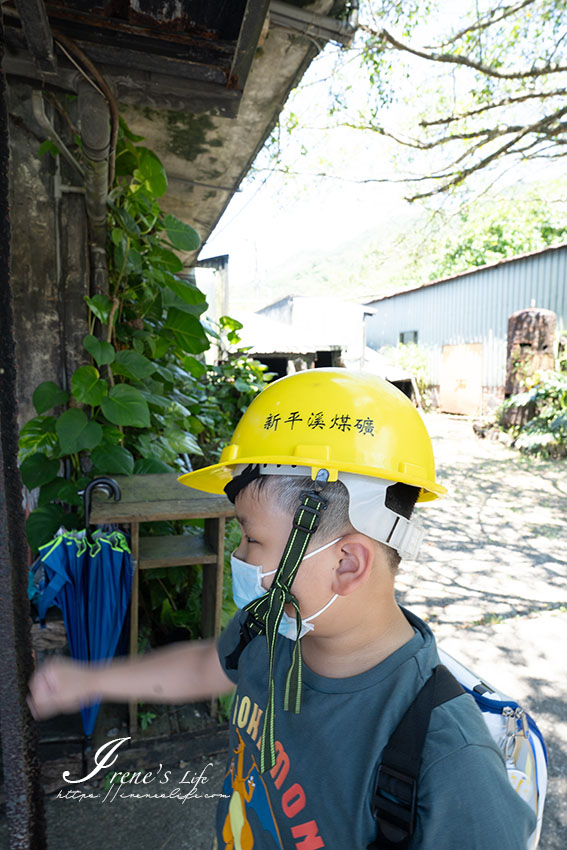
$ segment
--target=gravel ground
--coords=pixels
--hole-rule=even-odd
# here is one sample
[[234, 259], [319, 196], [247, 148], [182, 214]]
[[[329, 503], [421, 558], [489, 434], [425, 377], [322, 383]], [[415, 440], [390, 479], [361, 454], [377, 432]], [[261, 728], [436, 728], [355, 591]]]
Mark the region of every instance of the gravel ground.
[[[548, 745], [550, 778], [540, 850], [564, 850], [567, 846], [567, 682], [565, 659], [567, 648], [567, 524], [564, 517], [567, 500], [567, 462], [532, 461], [492, 439], [477, 439], [468, 420], [431, 413], [425, 417], [434, 441], [440, 481], [449, 488], [449, 496], [420, 510], [427, 533], [419, 561], [403, 563], [398, 582], [400, 601], [430, 623], [441, 646], [501, 690], [517, 698], [537, 720]], [[63, 800], [53, 798], [47, 801], [48, 846], [60, 850], [98, 850], [106, 845], [143, 850], [210, 850], [216, 800], [203, 797], [182, 803], [178, 800]], [[180, 762], [193, 777], [205, 770], [208, 782], [204, 793], [220, 793], [224, 774], [223, 756]], [[7, 825], [0, 815], [0, 848], [8, 848]]]

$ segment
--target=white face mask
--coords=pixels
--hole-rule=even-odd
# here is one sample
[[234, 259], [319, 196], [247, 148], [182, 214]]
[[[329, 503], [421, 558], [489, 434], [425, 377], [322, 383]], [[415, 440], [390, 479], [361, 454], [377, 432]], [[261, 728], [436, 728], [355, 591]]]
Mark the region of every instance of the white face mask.
[[[250, 602], [268, 592], [262, 585], [262, 578], [275, 574], [277, 570], [263, 572], [261, 565], [252, 565], [238, 558], [232, 552], [231, 561], [233, 596], [234, 602], [238, 608], [242, 609]], [[296, 619], [284, 612], [278, 630], [279, 634], [291, 640], [297, 640], [297, 626]], [[314, 628], [312, 621], [327, 609], [336, 599], [339, 594], [335, 594], [327, 604], [317, 612], [302, 621], [299, 639]], [[343, 537], [339, 537], [311, 552], [302, 559], [302, 563], [338, 542]]]

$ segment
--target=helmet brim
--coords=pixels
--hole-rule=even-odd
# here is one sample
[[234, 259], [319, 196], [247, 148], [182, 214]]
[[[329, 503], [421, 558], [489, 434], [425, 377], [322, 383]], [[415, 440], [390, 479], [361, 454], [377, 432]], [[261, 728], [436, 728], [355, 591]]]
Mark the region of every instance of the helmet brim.
[[330, 480], [336, 480], [336, 473], [342, 471], [399, 482], [421, 488], [417, 502], [432, 501], [447, 494], [447, 489], [441, 484], [401, 473], [394, 475], [391, 470], [375, 468], [371, 470], [367, 467], [342, 462], [338, 465], [330, 461], [322, 462], [320, 458], [311, 460], [302, 458], [300, 464], [297, 457], [283, 457], [279, 456], [263, 457], [243, 457], [231, 462], [221, 462], [183, 475], [178, 478], [179, 482], [194, 489], [215, 494], [222, 494], [226, 485], [232, 480], [232, 470], [237, 466], [246, 466], [250, 464], [272, 464], [284, 466], [304, 466], [310, 470], [313, 480], [320, 469], [326, 469], [331, 473]]

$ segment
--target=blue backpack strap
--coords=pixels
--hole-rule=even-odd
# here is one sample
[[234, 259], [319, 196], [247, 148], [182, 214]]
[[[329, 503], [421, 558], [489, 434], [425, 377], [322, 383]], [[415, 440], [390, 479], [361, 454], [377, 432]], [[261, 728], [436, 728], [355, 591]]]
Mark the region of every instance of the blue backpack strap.
[[368, 850], [408, 850], [415, 828], [417, 805], [417, 785], [424, 742], [433, 708], [465, 692], [457, 680], [443, 665], [438, 665], [415, 698], [390, 738], [383, 752], [381, 762], [378, 769], [377, 784], [372, 803], [372, 810], [378, 825], [377, 838], [368, 846]]

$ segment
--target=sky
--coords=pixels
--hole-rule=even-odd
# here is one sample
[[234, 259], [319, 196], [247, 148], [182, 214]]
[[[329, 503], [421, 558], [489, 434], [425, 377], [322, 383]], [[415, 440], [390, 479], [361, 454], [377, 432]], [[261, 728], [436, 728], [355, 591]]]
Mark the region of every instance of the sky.
[[[295, 112], [302, 129], [282, 136], [285, 160], [300, 176], [285, 176], [269, 170], [265, 153], [260, 155], [255, 165], [259, 169], [252, 179], [245, 179], [200, 254], [200, 259], [229, 253], [230, 290], [234, 295], [259, 288], [268, 289], [271, 276], [281, 277], [299, 255], [316, 256], [371, 229], [377, 232], [392, 217], [398, 218], [411, 210], [404, 196], [408, 194], [408, 185], [392, 182], [359, 182], [371, 178], [396, 177], [409, 167], [402, 148], [381, 135], [345, 128], [324, 129], [329, 122], [326, 109], [334, 64], [339, 48], [330, 43], [311, 64], [297, 89], [292, 94], [282, 114], [284, 123]], [[347, 94], [350, 112], [365, 104], [368, 94], [368, 77], [358, 75], [353, 61], [345, 74], [350, 87]], [[403, 127], [408, 122], [408, 106], [402, 101], [389, 107], [386, 117], [391, 126]], [[522, 178], [522, 172], [515, 171], [500, 178], [502, 188]], [[453, 16], [461, 7], [470, 7], [470, 0], [458, 0], [449, 4]], [[428, 81], [423, 79], [423, 63], [417, 59], [415, 66], [427, 96]], [[323, 179], [311, 176], [322, 170], [329, 171], [342, 179]], [[532, 164], [529, 172], [531, 179], [539, 176], [538, 168]], [[437, 70], [428, 68], [427, 72], [433, 77]]]
[[[371, 226], [378, 227], [385, 218], [404, 207], [402, 187], [385, 184], [363, 184], [350, 181], [365, 179], [374, 170], [377, 158], [384, 164], [384, 145], [380, 146], [375, 138], [364, 138], [353, 130], [312, 131], [303, 129], [295, 144], [286, 136], [286, 161], [296, 161], [297, 170], [308, 176], [290, 176], [260, 171], [251, 179], [245, 179], [200, 254], [200, 259], [229, 253], [230, 258], [229, 271], [231, 286], [235, 292], [257, 281], [267, 281], [272, 273], [282, 274], [286, 264], [302, 253], [317, 254], [348, 240]], [[286, 108], [286, 115], [292, 110], [301, 115], [313, 114], [315, 103], [319, 106], [317, 116], [318, 126], [323, 126], [326, 116], [322, 108], [321, 87], [326, 87], [325, 80], [337, 50], [336, 45], [328, 45], [321, 55], [314, 60], [303, 79], [299, 91], [294, 92]], [[318, 179], [309, 175], [331, 165], [344, 179]], [[302, 143], [310, 149], [306, 159], [298, 153]]]

